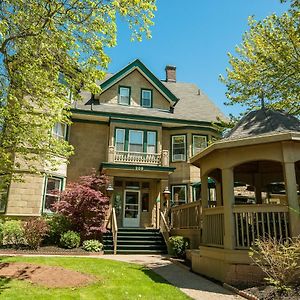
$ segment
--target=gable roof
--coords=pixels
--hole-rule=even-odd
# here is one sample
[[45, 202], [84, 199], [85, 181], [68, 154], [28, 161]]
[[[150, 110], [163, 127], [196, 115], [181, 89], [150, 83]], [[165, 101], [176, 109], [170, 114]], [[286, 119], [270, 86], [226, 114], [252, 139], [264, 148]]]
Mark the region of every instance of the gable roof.
[[101, 83], [100, 86], [102, 90], [102, 92], [106, 90], [126, 76], [136, 69], [149, 81], [162, 93], [171, 104], [174, 104], [180, 99], [170, 91], [152, 72], [138, 59], [136, 59], [125, 67]]
[[300, 121], [295, 117], [281, 111], [267, 108], [263, 108], [258, 110], [250, 112], [242, 118], [232, 130], [230, 130], [228, 134], [224, 136], [224, 140], [234, 140], [254, 137], [279, 133], [296, 132], [300, 132]]

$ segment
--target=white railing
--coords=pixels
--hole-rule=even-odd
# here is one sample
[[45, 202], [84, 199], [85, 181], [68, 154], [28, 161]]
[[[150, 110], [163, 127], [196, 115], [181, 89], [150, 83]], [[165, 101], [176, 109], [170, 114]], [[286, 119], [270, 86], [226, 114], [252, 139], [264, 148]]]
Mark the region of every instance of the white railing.
[[234, 205], [233, 210], [235, 223], [236, 249], [243, 249], [254, 246], [255, 239], [273, 237], [279, 240], [283, 240], [289, 237], [288, 222], [288, 206], [284, 205], [259, 204], [255, 205]]
[[171, 225], [172, 229], [199, 229], [201, 226], [201, 205], [200, 201], [196, 201], [186, 204], [179, 205], [171, 208]]
[[111, 206], [109, 216], [106, 222], [106, 228], [110, 229], [112, 233], [113, 241], [113, 251], [114, 255], [117, 254], [117, 246], [118, 230], [116, 214], [115, 208]]
[[169, 237], [170, 229], [166, 220], [166, 218], [163, 212], [161, 210], [160, 213], [160, 231], [162, 234], [165, 242], [169, 249]]
[[222, 247], [223, 247], [224, 243], [224, 209], [223, 205], [218, 207], [208, 208], [203, 209], [203, 217], [202, 240], [202, 244], [207, 246]]
[[119, 151], [115, 151], [114, 160], [114, 162], [119, 163], [137, 164], [156, 165], [161, 165], [161, 154], [157, 153], [147, 153], [137, 152]]

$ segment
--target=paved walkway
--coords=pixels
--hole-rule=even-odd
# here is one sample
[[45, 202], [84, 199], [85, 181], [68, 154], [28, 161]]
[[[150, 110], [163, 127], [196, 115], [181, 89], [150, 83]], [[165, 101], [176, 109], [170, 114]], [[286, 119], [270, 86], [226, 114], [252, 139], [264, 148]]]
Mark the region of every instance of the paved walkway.
[[139, 264], [146, 266], [164, 278], [173, 285], [179, 288], [183, 292], [194, 299], [201, 300], [240, 300], [245, 298], [233, 294], [219, 285], [191, 272], [185, 268], [171, 262], [166, 256], [156, 255], [103, 255], [101, 258]]

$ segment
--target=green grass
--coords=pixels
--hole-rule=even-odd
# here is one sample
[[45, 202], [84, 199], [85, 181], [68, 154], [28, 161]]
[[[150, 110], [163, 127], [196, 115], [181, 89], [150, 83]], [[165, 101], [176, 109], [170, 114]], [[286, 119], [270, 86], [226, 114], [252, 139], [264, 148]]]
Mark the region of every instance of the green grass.
[[0, 299], [11, 300], [25, 299], [36, 300], [41, 299], [45, 300], [56, 299], [63, 300], [76, 299], [85, 300], [128, 299], [132, 300], [139, 299], [143, 300], [147, 299], [151, 300], [168, 299], [172, 300], [191, 299], [178, 289], [172, 286], [161, 277], [148, 269], [138, 265], [108, 260], [91, 258], [49, 257], [6, 257], [0, 259], [1, 262], [27, 262], [37, 264], [43, 264], [51, 266], [58, 266], [78, 271], [84, 273], [96, 275], [99, 279], [97, 282], [87, 286], [78, 288], [47, 288], [32, 284], [26, 281], [5, 279], [0, 279]]

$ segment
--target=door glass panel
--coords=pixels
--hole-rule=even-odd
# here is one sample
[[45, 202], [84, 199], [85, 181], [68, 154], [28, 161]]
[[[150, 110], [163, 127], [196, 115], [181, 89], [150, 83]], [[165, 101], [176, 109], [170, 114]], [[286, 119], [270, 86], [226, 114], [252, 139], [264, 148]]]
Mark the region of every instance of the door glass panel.
[[138, 216], [139, 201], [138, 196], [139, 194], [136, 192], [131, 192], [127, 191], [126, 193], [125, 202], [125, 218], [137, 218]]

